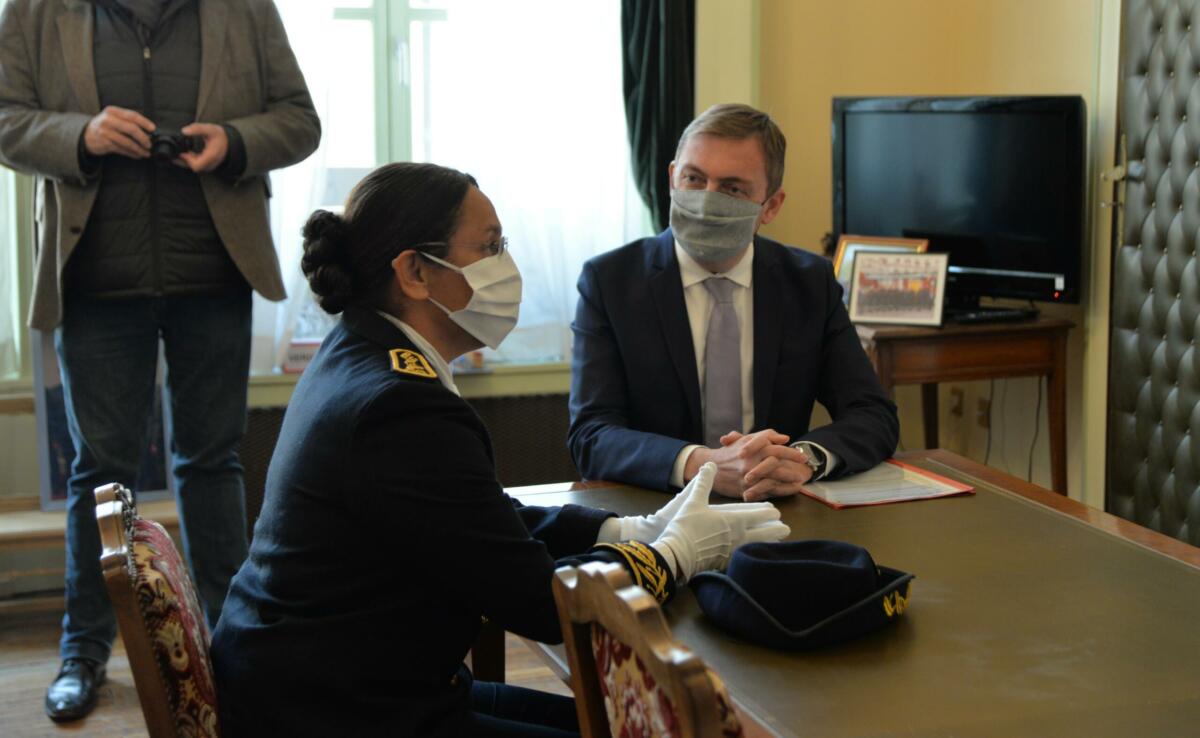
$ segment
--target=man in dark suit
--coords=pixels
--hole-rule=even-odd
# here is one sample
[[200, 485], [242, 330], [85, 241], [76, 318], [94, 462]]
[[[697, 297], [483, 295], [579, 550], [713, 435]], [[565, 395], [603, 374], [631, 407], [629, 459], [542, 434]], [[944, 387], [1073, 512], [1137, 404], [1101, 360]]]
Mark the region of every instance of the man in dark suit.
[[39, 243], [30, 318], [32, 328], [54, 332], [75, 456], [68, 490], [66, 540], [66, 613], [59, 650], [64, 664], [46, 694], [45, 709], [54, 721], [78, 720], [93, 708], [117, 628], [100, 570], [93, 487], [111, 482], [134, 486], [154, 394], [159, 341], [164, 345], [173, 481], [179, 504], [184, 551], [210, 626], [215, 625], [231, 578], [247, 552], [242, 474], [236, 451], [245, 426], [251, 327], [251, 289], [274, 301], [286, 297], [268, 223], [269, 171], [301, 161], [317, 147], [321, 128], [276, 8], [270, 0], [8, 0], [0, 17], [0, 164], [35, 176], [35, 220]]
[[[811, 478], [832, 478], [867, 469], [892, 455], [899, 436], [895, 407], [882, 390], [846, 312], [828, 260], [756, 235], [759, 228], [775, 219], [785, 199], [782, 183], [786, 139], [768, 115], [744, 105], [717, 105], [696, 118], [683, 133], [670, 172], [672, 192], [671, 227], [656, 237], [642, 239], [587, 261], [579, 278], [570, 405], [569, 449], [582, 475], [664, 490], [684, 485], [707, 460], [718, 464], [715, 491], [750, 500], [795, 494]], [[814, 401], [823, 404], [834, 421], [827, 426], [809, 430]]]

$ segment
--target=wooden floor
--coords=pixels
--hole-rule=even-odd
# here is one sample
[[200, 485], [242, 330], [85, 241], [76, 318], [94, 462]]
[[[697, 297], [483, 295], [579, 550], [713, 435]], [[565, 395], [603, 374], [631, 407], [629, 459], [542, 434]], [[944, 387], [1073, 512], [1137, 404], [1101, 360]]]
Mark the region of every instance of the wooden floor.
[[[108, 680], [101, 689], [99, 705], [86, 720], [60, 726], [49, 720], [43, 712], [44, 691], [59, 665], [57, 644], [61, 614], [53, 611], [28, 613], [0, 613], [0, 736], [7, 738], [76, 735], [92, 738], [111, 738], [121, 736], [147, 736], [132, 678], [122, 644], [118, 641], [108, 667]], [[509, 635], [506, 644], [506, 682], [569, 696], [570, 691], [519, 640]]]

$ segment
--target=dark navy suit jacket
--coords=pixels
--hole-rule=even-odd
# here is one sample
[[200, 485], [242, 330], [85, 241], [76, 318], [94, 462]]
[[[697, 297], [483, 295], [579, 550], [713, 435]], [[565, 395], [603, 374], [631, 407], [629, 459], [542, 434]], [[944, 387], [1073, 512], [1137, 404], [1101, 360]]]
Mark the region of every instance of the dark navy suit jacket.
[[[607, 480], [666, 490], [675, 458], [686, 445], [704, 442], [699, 383], [673, 234], [669, 229], [655, 237], [642, 239], [587, 261], [578, 282], [579, 298], [575, 320], [568, 445], [576, 466], [585, 478]], [[756, 235], [752, 276], [754, 335], [753, 393], [755, 413], [753, 430], [772, 428], [791, 437], [791, 441], [810, 440], [835, 453], [841, 462], [831, 477], [864, 470], [891, 456], [898, 441], [898, 421], [894, 405], [884, 393], [842, 304], [842, 293], [828, 260]], [[814, 401], [823, 404], [834, 421], [830, 425], [809, 430]]]

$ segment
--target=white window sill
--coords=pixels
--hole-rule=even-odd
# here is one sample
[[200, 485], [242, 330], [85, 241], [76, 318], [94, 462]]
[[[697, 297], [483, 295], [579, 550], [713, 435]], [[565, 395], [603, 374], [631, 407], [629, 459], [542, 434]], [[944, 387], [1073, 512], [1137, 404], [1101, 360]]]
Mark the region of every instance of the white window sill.
[[[476, 373], [458, 373], [454, 380], [465, 398], [520, 396], [546, 394], [565, 394], [569, 393], [570, 367], [565, 361], [544, 364], [500, 366]], [[253, 375], [249, 381], [249, 406], [254, 407], [275, 407], [287, 405], [300, 374]], [[15, 381], [8, 383], [0, 383], [0, 416], [30, 414], [34, 413], [33, 392], [30, 382]]]

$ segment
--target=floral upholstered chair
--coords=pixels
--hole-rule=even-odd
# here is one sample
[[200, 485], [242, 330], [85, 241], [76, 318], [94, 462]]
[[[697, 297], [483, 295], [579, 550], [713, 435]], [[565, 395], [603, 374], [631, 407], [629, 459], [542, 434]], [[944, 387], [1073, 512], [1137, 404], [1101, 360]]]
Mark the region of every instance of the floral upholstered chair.
[[563, 632], [582, 735], [586, 738], [736, 738], [746, 735], [721, 680], [695, 655], [672, 639], [667, 623], [655, 598], [633, 583], [625, 569], [615, 564], [590, 563], [578, 568], [562, 567], [555, 573], [554, 592]]
[[138, 517], [128, 490], [116, 483], [95, 489], [97, 519], [101, 536], [101, 566], [126, 650], [150, 738], [215, 738], [219, 735], [215, 686], [209, 652], [210, 636], [192, 580], [173, 542], [160, 524]]

